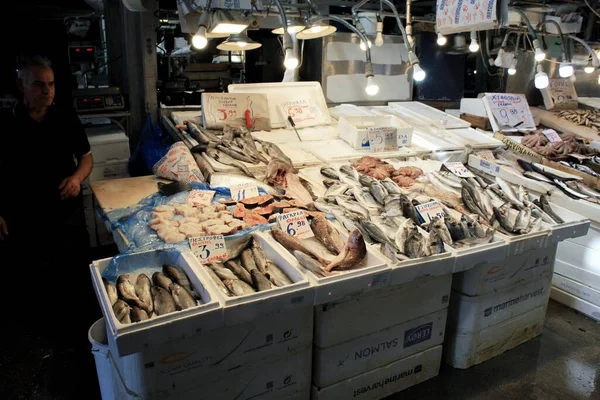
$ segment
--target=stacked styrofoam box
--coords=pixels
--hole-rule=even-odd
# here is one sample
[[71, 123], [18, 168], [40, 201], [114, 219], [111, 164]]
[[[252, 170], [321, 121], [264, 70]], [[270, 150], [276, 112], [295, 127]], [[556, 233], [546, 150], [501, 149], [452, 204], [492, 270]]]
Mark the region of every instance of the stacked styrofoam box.
[[128, 167], [128, 163], [130, 155], [129, 139], [123, 131], [116, 125], [110, 125], [85, 129], [90, 144], [94, 162], [93, 168], [91, 173], [87, 180], [90, 182], [108, 179], [124, 178], [129, 176]]
[[371, 291], [338, 301], [315, 306], [315, 315], [312, 380], [312, 399], [346, 399], [358, 396], [363, 399], [379, 399], [436, 376], [439, 372], [452, 274], [426, 277], [402, 284]]
[[497, 261], [481, 264], [472, 269], [456, 274], [453, 280], [444, 353], [445, 361], [454, 367], [464, 369], [492, 358], [540, 334], [544, 323], [557, 244], [551, 244], [545, 248], [532, 250]]

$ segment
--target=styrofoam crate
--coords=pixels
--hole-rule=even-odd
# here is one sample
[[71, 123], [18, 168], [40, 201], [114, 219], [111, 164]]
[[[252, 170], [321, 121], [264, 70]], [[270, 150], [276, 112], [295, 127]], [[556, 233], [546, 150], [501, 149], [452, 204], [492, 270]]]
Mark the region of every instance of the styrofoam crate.
[[556, 259], [555, 265], [554, 272], [566, 277], [574, 281], [584, 283], [585, 285], [597, 290], [600, 290], [600, 273], [577, 267], [561, 260]]
[[359, 398], [365, 400], [376, 400], [401, 391], [439, 375], [442, 352], [442, 346], [437, 346], [432, 348], [370, 371], [358, 376], [344, 380], [328, 387], [319, 388], [313, 385], [311, 400], [335, 400]]
[[552, 280], [552, 285], [566, 292], [582, 299], [596, 306], [600, 306], [600, 291], [592, 288], [582, 283], [573, 280], [559, 274], [555, 273]]
[[420, 102], [409, 101], [407, 102], [390, 102], [387, 104], [393, 108], [404, 110], [412, 113], [418, 116], [423, 120], [426, 120], [429, 124], [438, 128], [448, 129], [459, 128], [467, 128], [472, 125], [468, 122]]
[[481, 296], [466, 296], [453, 291], [450, 300], [448, 319], [448, 328], [460, 334], [471, 334], [501, 323], [533, 309], [547, 304], [551, 285], [550, 284], [552, 273], [548, 271], [541, 279], [527, 283], [510, 287]]
[[319, 387], [325, 387], [340, 381], [366, 372], [441, 344], [443, 340], [447, 314], [447, 308], [434, 313], [426, 315], [362, 337], [327, 348], [313, 347], [313, 384]]
[[347, 300], [320, 305], [315, 307], [315, 324], [314, 341], [315, 345], [321, 348], [327, 348], [413, 319], [448, 307], [452, 275], [426, 277], [412, 282], [383, 289]]
[[[223, 315], [221, 305], [213, 288], [206, 284], [207, 278], [196, 274], [194, 265], [199, 263], [191, 251], [182, 252], [175, 249], [168, 249], [126, 254], [94, 261], [89, 265], [94, 289], [107, 325], [109, 343], [114, 352], [120, 357], [138, 352], [151, 347], [161, 345], [169, 341], [194, 336], [206, 331], [223, 327]], [[202, 300], [202, 304], [183, 310], [159, 316], [154, 315], [150, 319], [136, 323], [123, 324], [116, 319], [102, 280], [103, 276], [115, 282], [118, 275], [127, 273], [134, 282], [140, 272], [151, 275], [154, 271], [160, 271], [165, 263], [179, 267], [187, 276], [193, 289]]]
[[86, 128], [86, 132], [93, 156], [94, 163], [103, 163], [108, 161], [125, 160], [129, 159], [130, 155], [129, 139], [125, 133], [117, 125], [110, 125], [108, 126], [103, 126], [90, 128]]
[[391, 274], [391, 286], [399, 285], [411, 282], [423, 277], [434, 276], [444, 276], [453, 272], [456, 261], [455, 253], [449, 250], [449, 246], [444, 243], [444, 247], [448, 250], [446, 252], [425, 257], [400, 261], [393, 264], [390, 260]]
[[541, 334], [544, 325], [546, 312], [546, 304], [503, 322], [474, 333], [455, 332], [448, 328], [444, 342], [444, 361], [455, 368], [465, 369], [493, 358]]
[[571, 294], [559, 289], [556, 287], [552, 287], [551, 294], [550, 298], [556, 301], [585, 315], [595, 320], [600, 322], [600, 306], [597, 306]]
[[[318, 277], [311, 272], [304, 269], [292, 254], [273, 238], [269, 232], [256, 232], [255, 235], [260, 238], [261, 242], [272, 248], [284, 258], [287, 264], [293, 266], [303, 272], [310, 281], [315, 290], [314, 301], [315, 305], [321, 304], [333, 301], [338, 301], [352, 295], [362, 294], [372, 290], [386, 287], [390, 285], [390, 270], [385, 260], [370, 248], [370, 246], [367, 246], [367, 255], [363, 261], [364, 267], [342, 272], [336, 275], [325, 277]], [[348, 236], [345, 232], [340, 232], [341, 239], [346, 241]], [[305, 239], [306, 240], [316, 240], [315, 238]]]
[[123, 178], [129, 177], [129, 171], [128, 167], [129, 163], [127, 159], [122, 160], [107, 161], [102, 163], [94, 163], [92, 170], [89, 176], [86, 180], [88, 182], [92, 182], [110, 179], [114, 179]]
[[505, 259], [510, 245], [497, 235], [495, 233], [492, 242], [466, 248], [452, 248], [455, 254], [454, 273], [458, 273], [469, 270], [483, 263], [494, 260], [500, 260]]
[[575, 238], [568, 239], [565, 241], [575, 244], [600, 252], [600, 226], [597, 227], [595, 223], [591, 223], [587, 235]]
[[453, 278], [452, 289], [459, 293], [470, 296], [477, 296], [497, 291], [510, 286], [518, 285], [538, 279], [552, 272], [557, 246], [555, 245], [548, 248], [534, 250], [518, 255], [491, 262], [481, 264], [470, 270], [454, 274]]
[[[578, 268], [594, 273], [592, 274], [600, 275], [600, 252], [568, 241], [565, 241], [558, 244], [557, 259], [565, 263], [570, 264]], [[569, 276], [569, 275], [561, 273], [562, 275]]]
[[217, 294], [219, 300], [223, 305], [223, 316], [225, 326], [233, 326], [253, 320], [263, 315], [271, 314], [313, 305], [315, 289], [304, 274], [299, 271], [271, 242], [265, 240], [265, 237], [255, 232], [253, 236], [260, 244], [268, 258], [284, 272], [293, 283], [282, 287], [273, 287], [268, 290], [245, 295], [228, 297], [222, 293], [199, 262], [194, 265], [197, 274], [205, 279]]
[[413, 127], [404, 122], [400, 118], [393, 116], [378, 116], [373, 115], [369, 116], [340, 117], [338, 127], [339, 137], [355, 149], [359, 150], [370, 149], [368, 131], [368, 127], [392, 127], [396, 129], [398, 147], [406, 146], [410, 147], [412, 137]]
[[311, 354], [313, 331], [313, 306], [308, 306], [296, 310], [264, 316], [250, 322], [231, 327], [225, 327], [188, 338], [169, 342], [117, 359], [120, 370], [131, 372], [126, 377], [128, 386], [149, 393], [169, 392], [174, 388], [195, 387], [197, 380], [209, 381], [215, 376], [242, 373], [271, 363], [299, 352]]
[[551, 233], [548, 240], [552, 243], [557, 243], [570, 238], [581, 237], [587, 235], [590, 225], [590, 220], [583, 216], [551, 202], [550, 203], [553, 211], [564, 220], [564, 223], [558, 224], [551, 227]]

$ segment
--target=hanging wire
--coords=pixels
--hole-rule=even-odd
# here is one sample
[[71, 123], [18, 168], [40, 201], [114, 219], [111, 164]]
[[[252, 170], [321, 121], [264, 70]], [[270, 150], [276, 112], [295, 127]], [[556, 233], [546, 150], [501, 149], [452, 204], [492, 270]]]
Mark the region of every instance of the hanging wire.
[[600, 18], [600, 14], [594, 9], [591, 6], [588, 2], [588, 0], [584, 0], [586, 5], [587, 5], [594, 14]]

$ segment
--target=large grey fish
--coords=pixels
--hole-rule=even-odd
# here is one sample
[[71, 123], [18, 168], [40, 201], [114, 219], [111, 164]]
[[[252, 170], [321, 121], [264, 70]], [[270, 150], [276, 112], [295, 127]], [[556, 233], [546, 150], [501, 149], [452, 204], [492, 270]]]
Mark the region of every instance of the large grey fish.
[[128, 303], [128, 304], [137, 306], [145, 309], [147, 306], [140, 300], [136, 294], [134, 285], [130, 282], [128, 274], [123, 274], [118, 277], [117, 282], [117, 287], [118, 293], [120, 298]]
[[[252, 280], [249, 271], [241, 267], [238, 263], [233, 260], [230, 260], [224, 263], [225, 268], [229, 269], [237, 278], [242, 280], [249, 284], [252, 284]], [[235, 279], [229, 275], [224, 279]]]
[[517, 194], [514, 190], [511, 184], [501, 178], [497, 176], [495, 179], [503, 193], [505, 193], [508, 197], [513, 205], [519, 209], [519, 210], [523, 209], [523, 204], [518, 198]]
[[531, 220], [531, 209], [525, 206], [525, 209], [520, 211], [519, 212], [516, 218], [514, 228], [515, 232], [523, 234], [528, 232], [528, 228], [530, 224]]
[[324, 269], [322, 265], [318, 263], [315, 259], [301, 251], [295, 250], [293, 254], [303, 268], [310, 271], [319, 277], [326, 277], [332, 275], [332, 274]]
[[373, 222], [368, 220], [361, 220], [360, 223], [369, 234], [371, 238], [380, 243], [384, 243], [389, 242], [387, 243], [394, 244], [389, 238], [385, 231], [381, 228], [379, 224]]
[[452, 173], [445, 173], [441, 171], [433, 171], [432, 173], [445, 185], [456, 189], [460, 189], [461, 187], [461, 180]]
[[252, 251], [249, 247], [241, 253], [240, 258], [241, 264], [244, 269], [249, 272], [250, 274], [253, 269], [257, 269], [257, 268]]
[[384, 211], [383, 216], [388, 217], [392, 217], [403, 216], [401, 196], [389, 195], [384, 199], [384, 204], [383, 209]]
[[244, 173], [247, 177], [256, 178], [242, 162], [236, 160], [225, 153], [221, 151], [216, 149], [208, 148], [205, 153], [219, 163], [235, 167]]
[[418, 231], [417, 227], [412, 219], [406, 219], [405, 222], [400, 225], [396, 233], [394, 243], [395, 241], [396, 246], [400, 252], [406, 254], [405, 248], [406, 242], [412, 238]]
[[224, 281], [224, 280], [229, 279], [235, 280], [236, 279], [241, 279], [233, 273], [230, 269], [226, 268], [221, 264], [208, 264], [208, 267], [212, 269], [219, 278]]
[[162, 272], [154, 272], [152, 276], [152, 278], [154, 285], [164, 288], [165, 290], [169, 290], [169, 286], [172, 282], [173, 281]]
[[332, 167], [324, 166], [322, 168], [321, 166], [320, 172], [322, 175], [328, 178], [336, 180], [339, 180], [339, 175]]
[[339, 233], [327, 219], [321, 216], [317, 216], [311, 220], [311, 229], [318, 241], [324, 245], [332, 254], [337, 255], [344, 249], [344, 243], [339, 234]]
[[[433, 230], [445, 244], [452, 245], [453, 240], [449, 231], [444, 221], [438, 218], [433, 218], [429, 224], [429, 229], [430, 235]], [[459, 227], [460, 230], [460, 224]]]
[[508, 207], [507, 209], [506, 205], [499, 208], [495, 207], [493, 208], [496, 221], [498, 221], [502, 229], [509, 233], [514, 233], [514, 225], [509, 219], [507, 213]]
[[337, 196], [342, 195], [350, 188], [350, 185], [339, 181], [337, 182], [332, 185], [325, 191], [324, 196], [327, 197], [333, 197]]
[[253, 287], [242, 281], [238, 279], [227, 279], [223, 281], [223, 282], [230, 292], [237, 296], [242, 296], [242, 295], [255, 293], [257, 291]]
[[405, 253], [410, 259], [418, 258], [422, 257], [428, 254], [429, 250], [428, 244], [426, 245], [424, 236], [420, 232], [416, 232], [410, 239], [408, 239], [405, 245]]
[[248, 141], [244, 136], [240, 136], [235, 139], [235, 143], [236, 143], [238, 147], [248, 154], [250, 158], [259, 162], [262, 162], [267, 165], [269, 161], [261, 154], [255, 146], [254, 141], [251, 137]]
[[225, 245], [226, 243], [228, 257], [225, 261], [233, 259], [238, 258], [243, 251], [251, 246], [253, 237], [250, 235], [243, 235], [233, 238], [229, 237], [225, 239]]
[[369, 176], [364, 174], [360, 174], [359, 177], [359, 183], [364, 186], [367, 187], [373, 182], [375, 181], [375, 179]]
[[127, 324], [131, 323], [130, 315], [131, 307], [124, 300], [118, 299], [112, 307], [114, 314], [118, 321], [122, 323]]
[[361, 187], [355, 186], [350, 189], [356, 201], [366, 209], [370, 215], [378, 215], [380, 212], [380, 207], [378, 203], [373, 199], [369, 192], [365, 192]]
[[294, 165], [292, 161], [278, 146], [273, 143], [261, 140], [257, 140], [261, 145], [263, 151], [271, 157], [282, 160], [286, 162], [290, 165]]
[[359, 178], [359, 174], [357, 170], [353, 167], [350, 165], [345, 164], [340, 167], [339, 170], [345, 177], [350, 179], [352, 181], [358, 182]]
[[342, 252], [327, 265], [325, 269], [330, 272], [334, 269], [341, 270], [349, 270], [354, 268], [360, 264], [366, 256], [367, 252], [366, 245], [361, 233], [358, 229], [351, 232], [344, 248]]
[[421, 223], [420, 222], [419, 216], [417, 211], [414, 205], [406, 196], [402, 195], [400, 198], [402, 208], [402, 212], [403, 216], [412, 220], [417, 224]]
[[479, 237], [469, 237], [456, 242], [452, 245], [456, 248], [459, 248], [473, 246], [488, 243], [493, 240], [493, 232], [489, 229], [485, 236]]
[[150, 319], [149, 318], [149, 316], [147, 312], [143, 309], [134, 306], [131, 308], [130, 317], [132, 322], [139, 322]]
[[215, 136], [208, 132], [201, 130], [197, 125], [190, 121], [186, 121], [187, 128], [189, 133], [201, 144], [211, 144], [215, 145], [221, 140]]
[[384, 200], [388, 193], [384, 186], [378, 181], [374, 180], [370, 183], [369, 188], [371, 194], [372, 194], [376, 201], [382, 205], [384, 204]]
[[468, 185], [464, 185], [462, 189], [462, 193], [461, 194], [462, 200], [466, 207], [469, 211], [477, 214], [486, 220], [490, 219], [489, 218], [476, 202], [476, 201], [472, 196], [468, 189]]
[[385, 188], [389, 194], [399, 194], [402, 192], [401, 191], [399, 187], [393, 180], [388, 177], [381, 181], [381, 183]]
[[170, 293], [170, 292], [159, 286], [153, 286], [151, 289], [154, 307], [154, 312], [159, 316], [167, 314], [176, 311], [177, 307], [175, 301]]
[[231, 142], [226, 145], [217, 145], [217, 149], [226, 154], [232, 158], [240, 161], [253, 164], [257, 164], [259, 160], [255, 160], [248, 156], [243, 153], [243, 150], [238, 147], [233, 145]]
[[275, 285], [279, 287], [282, 287], [293, 283], [289, 277], [276, 265], [270, 261], [267, 261], [265, 276], [269, 275], [268, 276], [270, 281]]
[[261, 272], [266, 273], [267, 265], [267, 258], [266, 254], [263, 249], [260, 245], [256, 240], [253, 241], [253, 245], [251, 249], [254, 260], [256, 266]]
[[373, 239], [369, 236], [367, 231], [364, 229], [360, 223], [361, 217], [358, 217], [356, 214], [347, 212], [338, 207], [331, 209], [331, 213], [333, 214], [337, 221], [339, 221], [345, 229], [349, 232], [353, 231], [355, 229], [359, 229], [363, 235], [364, 240], [368, 243], [373, 243]]
[[256, 289], [259, 292], [271, 289], [272, 285], [265, 275], [256, 268], [252, 270], [251, 269], [251, 273], [253, 285]]
[[462, 225], [456, 221], [452, 220], [448, 215], [444, 220], [444, 224], [451, 238], [451, 244], [456, 241], [464, 239], [467, 235], [464, 231]]
[[564, 223], [564, 221], [560, 216], [555, 213], [550, 204], [546, 196], [545, 195], [541, 195], [539, 199], [539, 202], [541, 205], [542, 210], [558, 223], [560, 224]]
[[165, 264], [163, 267], [163, 272], [169, 276], [172, 280], [189, 291], [190, 293], [193, 292], [190, 282], [186, 274], [177, 267], [172, 265]]
[[176, 283], [172, 283], [170, 286], [170, 292], [175, 302], [177, 310], [183, 310], [197, 305], [197, 302], [189, 291]]
[[430, 232], [429, 231], [428, 246], [425, 252], [427, 255], [431, 255], [440, 254], [445, 252], [444, 242], [436, 230], [434, 230]]
[[232, 295], [231, 293], [223, 283], [223, 282], [210, 267], [204, 265], [204, 270], [208, 273], [222, 293], [229, 297], [233, 296]]
[[348, 200], [342, 196], [336, 196], [335, 199], [338, 205], [347, 211], [353, 213], [362, 218], [367, 219], [369, 216], [369, 211], [365, 207], [361, 205], [357, 202]]
[[278, 242], [291, 253], [292, 253], [296, 250], [300, 251], [312, 257], [323, 265], [327, 265], [329, 261], [320, 256], [303, 245], [300, 240], [284, 232], [278, 228], [274, 227], [271, 229], [271, 233], [274, 239]]
[[116, 286], [113, 282], [106, 279], [106, 278], [102, 277], [102, 281], [103, 281], [108, 298], [111, 305], [112, 306], [116, 303], [118, 299], [118, 295]]
[[135, 290], [136, 294], [141, 301], [148, 307], [144, 309], [150, 316], [153, 311], [153, 307], [152, 298], [150, 290], [152, 283], [150, 279], [147, 275], [142, 273], [137, 277], [135, 285]]
[[467, 224], [473, 236], [480, 237], [485, 237], [487, 233], [486, 229], [483, 226], [476, 218], [472, 218], [468, 215], [464, 213], [461, 217], [461, 220], [464, 220]]
[[406, 255], [398, 251], [398, 249], [394, 246], [393, 246], [389, 243], [384, 243], [380, 245], [380, 250], [386, 257], [395, 262], [396, 261], [404, 261], [410, 259]]

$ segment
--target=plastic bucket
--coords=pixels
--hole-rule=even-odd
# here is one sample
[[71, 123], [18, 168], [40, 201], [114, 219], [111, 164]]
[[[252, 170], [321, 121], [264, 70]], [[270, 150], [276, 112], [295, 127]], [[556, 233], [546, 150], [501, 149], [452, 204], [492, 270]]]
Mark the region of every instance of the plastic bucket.
[[109, 357], [109, 348], [105, 322], [104, 318], [99, 318], [90, 328], [88, 332], [88, 339], [92, 346], [91, 351], [94, 357], [102, 399], [115, 399], [115, 390], [114, 386], [111, 361]]

